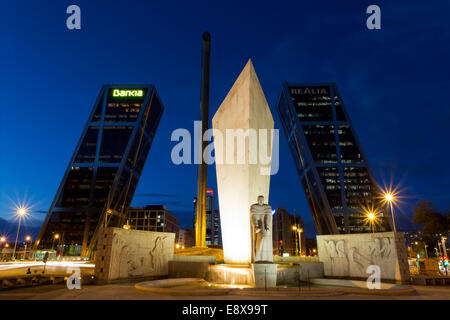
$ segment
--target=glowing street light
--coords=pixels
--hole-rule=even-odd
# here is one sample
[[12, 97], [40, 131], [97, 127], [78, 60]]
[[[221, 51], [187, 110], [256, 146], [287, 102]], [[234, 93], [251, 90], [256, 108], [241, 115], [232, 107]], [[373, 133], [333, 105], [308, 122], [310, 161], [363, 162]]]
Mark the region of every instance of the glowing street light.
[[363, 208], [364, 218], [364, 225], [369, 224], [369, 229], [372, 229], [373, 234], [374, 233], [374, 229], [375, 227], [379, 222], [378, 218], [380, 213], [375, 211], [377, 210], [376, 209], [372, 207], [370, 208]]
[[24, 259], [25, 259], [27, 252], [27, 248], [28, 242], [32, 241], [31, 240], [31, 236], [26, 236], [25, 240], [26, 238], [25, 246]]
[[395, 201], [394, 195], [390, 192], [386, 192], [384, 195], [385, 200], [388, 204], [391, 212], [393, 223], [393, 227], [395, 233], [396, 231], [396, 227], [394, 213], [393, 204]]
[[15, 243], [13, 252], [12, 259], [15, 260], [15, 255], [17, 243], [22, 218], [27, 215], [27, 210], [25, 209], [27, 208], [21, 207], [17, 209], [16, 215], [19, 216], [18, 230], [17, 231]]
[[369, 212], [367, 216], [368, 220], [369, 220], [369, 224], [372, 229], [373, 234], [374, 232], [374, 227], [376, 220], [376, 216], [374, 212]]
[[303, 231], [303, 229], [299, 227], [297, 226], [299, 225], [293, 225], [292, 228], [296, 235], [296, 251], [299, 256], [301, 256], [301, 234]]
[[52, 249], [53, 251], [54, 247], [55, 240], [59, 239], [60, 235], [59, 237], [59, 234], [55, 234], [53, 238], [52, 247]]

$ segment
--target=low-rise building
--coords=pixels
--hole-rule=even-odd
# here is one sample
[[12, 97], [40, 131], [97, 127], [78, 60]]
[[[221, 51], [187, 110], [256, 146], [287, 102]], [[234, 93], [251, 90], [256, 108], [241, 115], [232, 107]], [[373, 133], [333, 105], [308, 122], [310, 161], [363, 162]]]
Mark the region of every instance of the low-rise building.
[[284, 207], [277, 207], [273, 215], [273, 251], [275, 255], [283, 256], [289, 254], [290, 256], [299, 255], [306, 255], [306, 240], [305, 236], [304, 223], [300, 216], [294, 214], [290, 215]]
[[195, 246], [195, 231], [191, 228], [187, 228], [185, 229], [181, 229], [179, 230], [177, 243], [186, 248], [192, 247]]
[[139, 230], [149, 231], [166, 232], [171, 232], [176, 233], [176, 239], [178, 236], [179, 228], [178, 223], [178, 219], [169, 211], [168, 211], [164, 205], [148, 205], [144, 207], [130, 207], [127, 211], [127, 223], [130, 229]]

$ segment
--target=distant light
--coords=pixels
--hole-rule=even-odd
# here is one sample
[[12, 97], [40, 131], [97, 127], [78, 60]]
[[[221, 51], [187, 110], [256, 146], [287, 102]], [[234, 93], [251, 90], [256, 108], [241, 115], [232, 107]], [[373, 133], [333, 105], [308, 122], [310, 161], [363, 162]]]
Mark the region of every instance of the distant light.
[[17, 210], [17, 214], [20, 216], [22, 216], [26, 215], [27, 212], [25, 208], [20, 208]]
[[276, 211], [276, 209], [272, 210], [272, 215], [275, 215]]
[[289, 257], [290, 256], [289, 253], [283, 253], [283, 255], [281, 256], [285, 257]]
[[385, 196], [386, 200], [389, 202], [393, 200], [393, 195], [391, 193], [387, 193]]
[[371, 212], [371, 213], [368, 214], [368, 218], [371, 220], [374, 220], [375, 218], [375, 214]]
[[178, 250], [180, 248], [180, 244], [176, 244], [177, 245], [175, 246]]

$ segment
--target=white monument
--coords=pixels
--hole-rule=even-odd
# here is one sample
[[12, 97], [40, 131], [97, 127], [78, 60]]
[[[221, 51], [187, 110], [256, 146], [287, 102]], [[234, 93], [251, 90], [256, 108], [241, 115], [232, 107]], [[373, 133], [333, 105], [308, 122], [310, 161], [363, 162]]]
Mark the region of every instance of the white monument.
[[212, 121], [214, 141], [216, 169], [224, 254], [224, 259], [227, 264], [250, 264], [252, 260], [252, 255], [250, 219], [250, 207], [260, 194], [268, 201], [269, 197], [270, 172], [274, 121], [268, 105], [251, 61], [249, 60], [214, 116]]

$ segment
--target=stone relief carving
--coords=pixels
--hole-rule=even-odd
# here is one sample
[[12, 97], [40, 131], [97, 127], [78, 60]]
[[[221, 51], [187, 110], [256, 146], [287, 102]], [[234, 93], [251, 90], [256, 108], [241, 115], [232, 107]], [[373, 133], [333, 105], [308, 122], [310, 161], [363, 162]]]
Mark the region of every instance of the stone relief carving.
[[395, 278], [397, 256], [395, 244], [395, 240], [391, 237], [382, 237], [371, 235], [361, 234], [359, 239], [357, 234], [351, 237], [342, 236], [345, 239], [339, 239], [332, 235], [333, 239], [326, 239], [326, 236], [318, 241], [320, 261], [324, 262], [324, 271], [326, 275], [360, 277], [366, 277], [366, 270], [369, 265], [378, 265], [386, 278]]
[[132, 232], [118, 232], [113, 234], [109, 274], [109, 279], [125, 278], [130, 277], [167, 274], [168, 270], [168, 261], [173, 256], [174, 236], [169, 237], [170, 234], [153, 232], [137, 234]]

